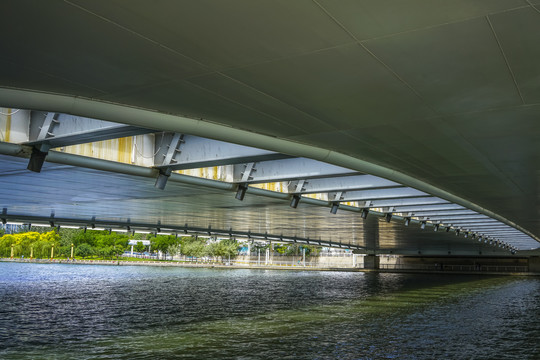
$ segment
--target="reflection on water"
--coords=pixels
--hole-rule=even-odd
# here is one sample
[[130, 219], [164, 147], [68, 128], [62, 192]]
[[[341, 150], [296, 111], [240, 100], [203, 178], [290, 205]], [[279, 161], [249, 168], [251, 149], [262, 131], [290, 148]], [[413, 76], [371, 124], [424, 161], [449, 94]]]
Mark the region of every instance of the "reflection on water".
[[0, 358], [13, 359], [55, 358], [114, 359], [152, 358], [327, 359], [531, 359], [539, 359], [540, 313], [540, 278], [481, 277], [454, 275], [387, 274], [331, 272], [305, 272], [129, 267], [41, 264], [0, 263]]

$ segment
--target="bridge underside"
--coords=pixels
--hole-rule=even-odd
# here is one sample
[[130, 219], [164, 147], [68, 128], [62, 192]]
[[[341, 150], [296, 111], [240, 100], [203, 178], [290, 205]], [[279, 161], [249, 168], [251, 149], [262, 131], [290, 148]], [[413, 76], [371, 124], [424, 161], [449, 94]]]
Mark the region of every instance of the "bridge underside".
[[[147, 168], [93, 165], [51, 152], [43, 165], [47, 150], [84, 141], [65, 132], [53, 140], [49, 139], [55, 118], [46, 118], [18, 145], [35, 149], [29, 167], [40, 174], [25, 171], [30, 153], [15, 158], [9, 149], [1, 153], [2, 207], [4, 220], [47, 221], [53, 211], [56, 219], [87, 224], [101, 220], [104, 227], [129, 227], [128, 221], [148, 229], [163, 223], [173, 228], [214, 229], [285, 236], [289, 239], [318, 239], [388, 252], [487, 253], [486, 243], [456, 235], [456, 229], [485, 229], [522, 249], [538, 248], [540, 236], [540, 147], [539, 143], [540, 95], [540, 0], [456, 1], [325, 1], [172, 1], [159, 5], [143, 1], [51, 1], [7, 0], [1, 2], [0, 47], [0, 106], [40, 111], [78, 115], [128, 125], [129, 130], [106, 126], [92, 135], [95, 140], [117, 132], [131, 136], [147, 129], [178, 134], [186, 136], [203, 137], [261, 149], [237, 162], [304, 157], [397, 183], [413, 193], [420, 191], [489, 217], [487, 225], [453, 219], [453, 232], [435, 231], [432, 225], [422, 231], [418, 223], [407, 227], [399, 216], [384, 221], [390, 209], [361, 218], [362, 206], [329, 213], [333, 202], [364, 199], [352, 183], [345, 194], [328, 190], [327, 202], [303, 199], [296, 209], [290, 207], [293, 192], [271, 194], [249, 187], [243, 201], [238, 201], [238, 187], [249, 183], [249, 178], [219, 184], [168, 177], [169, 171], [207, 163], [167, 154]], [[432, 216], [433, 224], [451, 220]], [[3, 134], [1, 141], [14, 143]]]
[[[45, 163], [40, 174], [27, 171], [28, 159], [2, 155], [2, 203], [7, 210], [1, 217], [9, 221], [27, 224], [47, 224], [55, 226], [83, 226], [124, 231], [142, 231], [180, 234], [209, 234], [220, 237], [232, 237], [275, 241], [292, 242], [357, 249], [365, 253], [431, 255], [507, 255], [509, 251], [443, 231], [423, 230], [418, 226], [405, 227], [402, 223], [388, 222], [379, 214], [373, 213], [363, 220], [357, 209], [343, 207], [338, 214], [331, 214], [325, 201], [302, 201], [295, 210], [289, 206], [290, 197], [270, 191], [258, 189], [249, 189], [243, 201], [237, 201], [233, 187], [227, 189], [221, 182], [178, 175], [172, 176], [164, 190], [154, 188], [155, 174], [139, 167], [127, 165], [122, 168], [121, 173], [70, 165], [84, 162], [83, 158], [75, 155], [63, 157], [60, 163]], [[93, 159], [91, 166], [96, 168], [107, 161]]]

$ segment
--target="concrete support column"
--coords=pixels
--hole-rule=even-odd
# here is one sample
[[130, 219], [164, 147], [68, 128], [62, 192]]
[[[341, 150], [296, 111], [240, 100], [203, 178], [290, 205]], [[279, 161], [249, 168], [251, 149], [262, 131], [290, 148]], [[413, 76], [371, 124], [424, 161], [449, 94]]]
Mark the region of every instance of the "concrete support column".
[[364, 258], [364, 269], [379, 269], [379, 257], [375, 255], [366, 255]]
[[531, 272], [540, 273], [540, 257], [538, 256], [532, 256], [528, 259], [529, 267], [529, 271]]

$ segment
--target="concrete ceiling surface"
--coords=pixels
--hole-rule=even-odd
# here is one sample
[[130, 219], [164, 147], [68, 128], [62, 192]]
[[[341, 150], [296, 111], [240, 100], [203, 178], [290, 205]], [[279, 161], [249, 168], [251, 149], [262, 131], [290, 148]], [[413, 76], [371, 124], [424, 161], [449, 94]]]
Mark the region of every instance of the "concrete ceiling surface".
[[526, 0], [493, 0], [329, 1], [325, 0], [269, 1], [101, 1], [81, 0], [55, 1], [5, 0], [0, 3], [3, 19], [0, 23], [0, 86], [62, 94], [191, 117], [330, 150], [400, 171], [482, 206], [540, 237], [540, 3]]

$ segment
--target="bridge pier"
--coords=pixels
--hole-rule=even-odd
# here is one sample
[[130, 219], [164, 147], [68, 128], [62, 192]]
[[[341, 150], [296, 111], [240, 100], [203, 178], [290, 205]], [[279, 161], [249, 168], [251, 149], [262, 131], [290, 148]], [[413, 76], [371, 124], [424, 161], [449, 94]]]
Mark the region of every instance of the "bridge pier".
[[531, 272], [540, 273], [540, 256], [532, 256], [528, 259], [529, 271]]
[[379, 257], [375, 255], [368, 255], [364, 256], [364, 269], [379, 269]]

